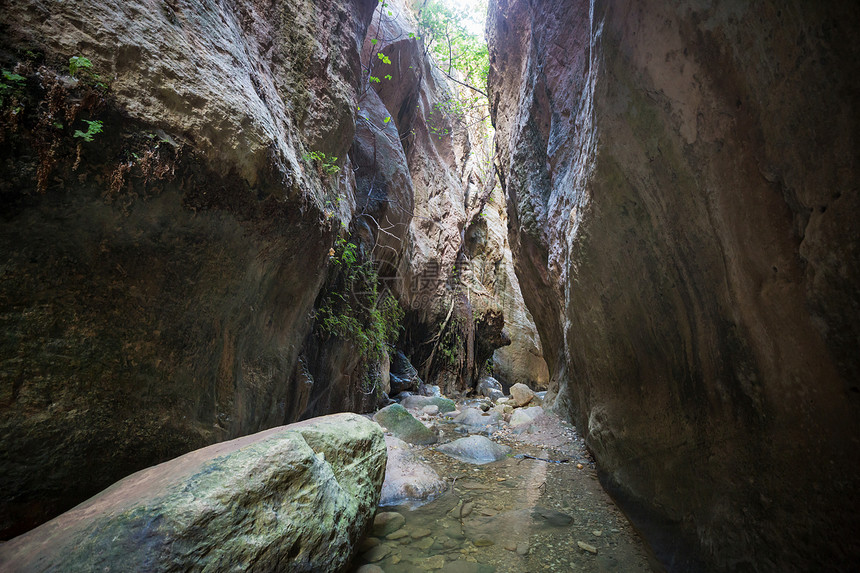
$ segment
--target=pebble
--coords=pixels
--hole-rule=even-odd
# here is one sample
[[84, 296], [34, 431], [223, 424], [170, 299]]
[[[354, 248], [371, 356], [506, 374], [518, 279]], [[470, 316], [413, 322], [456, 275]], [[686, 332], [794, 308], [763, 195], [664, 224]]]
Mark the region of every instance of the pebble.
[[433, 532], [429, 529], [425, 528], [418, 528], [411, 533], [411, 537], [414, 539], [420, 539], [429, 535]]
[[481, 534], [472, 540], [473, 544], [477, 547], [485, 547], [490, 546], [496, 544], [488, 534]]
[[577, 541], [577, 544], [579, 548], [583, 550], [596, 555], [598, 552], [597, 548], [595, 546], [585, 543], [581, 541]]
[[593, 530], [592, 533], [595, 536], [599, 537], [602, 535], [602, 531], [598, 530]]
[[374, 519], [373, 526], [373, 533], [377, 536], [383, 536], [388, 534], [401, 528], [405, 522], [404, 516], [396, 512], [383, 512], [377, 514]]
[[518, 555], [524, 556], [528, 554], [529, 552], [529, 544], [526, 542], [521, 542], [517, 544], [516, 551]]
[[425, 569], [432, 570], [442, 569], [445, 565], [445, 557], [441, 555], [436, 555], [423, 560], [422, 565]]
[[362, 555], [363, 559], [371, 563], [380, 561], [384, 558], [389, 554], [391, 550], [389, 546], [385, 545], [377, 545], [366, 552]]
[[509, 551], [515, 551], [517, 548], [517, 544], [515, 541], [509, 540], [504, 543], [504, 548]]
[[359, 553], [363, 553], [367, 551], [380, 544], [380, 539], [373, 537], [368, 537], [361, 541], [358, 548]]
[[414, 546], [423, 551], [427, 550], [434, 544], [435, 540], [431, 537], [426, 537], [414, 543]]
[[460, 512], [460, 517], [462, 518], [466, 517], [472, 513], [474, 506], [473, 501], [464, 503]]
[[437, 415], [439, 412], [439, 407], [436, 405], [429, 405], [422, 408], [422, 412], [425, 414], [432, 416]]
[[386, 536], [386, 539], [391, 540], [396, 540], [405, 537], [409, 536], [409, 532], [406, 529], [402, 528], [398, 530], [391, 533]]

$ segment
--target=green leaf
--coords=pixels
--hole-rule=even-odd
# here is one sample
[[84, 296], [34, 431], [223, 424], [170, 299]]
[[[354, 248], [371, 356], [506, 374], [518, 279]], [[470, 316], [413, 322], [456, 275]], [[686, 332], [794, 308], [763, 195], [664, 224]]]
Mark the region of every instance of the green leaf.
[[80, 56], [74, 56], [69, 59], [69, 70], [70, 76], [74, 78], [77, 72], [82, 69], [87, 69], [92, 68], [92, 62], [88, 58]]
[[372, 82], [378, 83], [381, 81], [378, 77], [372, 76], [370, 76], [369, 79]]
[[3, 77], [8, 81], [18, 82], [18, 83], [26, 81], [26, 78], [17, 74], [10, 72], [4, 69], [2, 72]]
[[384, 123], [388, 124], [391, 119], [391, 117], [389, 116], [384, 119]]
[[372, 37], [370, 41], [372, 45], [376, 45], [378, 43], [378, 39]]
[[391, 79], [392, 81], [392, 77], [390, 74], [385, 76], [384, 75], [385, 79], [386, 79], [390, 81]]
[[103, 122], [98, 120], [81, 120], [88, 124], [88, 128], [86, 132], [77, 129], [73, 135], [74, 138], [81, 138], [88, 142], [92, 142], [95, 135], [103, 132]]

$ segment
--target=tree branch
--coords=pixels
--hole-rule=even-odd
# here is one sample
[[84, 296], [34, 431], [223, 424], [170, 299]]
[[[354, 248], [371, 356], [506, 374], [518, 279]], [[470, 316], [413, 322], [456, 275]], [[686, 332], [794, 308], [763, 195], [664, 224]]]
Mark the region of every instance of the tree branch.
[[434, 66], [447, 77], [451, 80], [482, 95], [489, 100], [488, 94], [484, 91], [480, 89], [469, 84], [463, 82], [457, 79], [446, 72], [434, 62]]

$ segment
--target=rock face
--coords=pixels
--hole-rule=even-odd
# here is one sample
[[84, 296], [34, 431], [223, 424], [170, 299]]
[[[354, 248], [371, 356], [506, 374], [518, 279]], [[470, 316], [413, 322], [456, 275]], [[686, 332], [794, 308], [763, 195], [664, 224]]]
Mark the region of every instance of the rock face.
[[356, 414], [338, 414], [278, 428], [201, 449], [127, 477], [86, 502], [35, 529], [0, 546], [0, 568], [8, 572], [53, 570], [184, 571], [281, 570], [286, 563], [291, 571], [337, 571], [345, 567], [361, 534], [370, 526], [378, 501], [386, 464], [385, 441], [377, 425]]
[[[314, 4], [282, 0], [266, 3], [239, 2], [229, 7], [206, 0], [152, 7], [147, 2], [84, 1], [54, 6], [24, 0], [3, 8], [0, 53], [3, 68], [26, 78], [12, 100], [4, 96], [0, 163], [3, 167], [0, 304], [0, 530], [8, 537], [69, 508], [129, 473], [205, 445], [298, 419], [309, 399], [308, 377], [292, 377], [333, 238], [354, 207], [352, 170], [329, 174], [302, 156], [315, 151], [342, 162], [352, 139], [360, 71], [359, 49], [376, 2], [344, 0]], [[103, 132], [88, 142], [71, 134], [88, 128], [83, 120], [103, 121]], [[93, 67], [70, 79], [69, 58], [88, 57]], [[111, 84], [109, 93], [97, 84], [90, 71]], [[337, 209], [325, 208], [340, 193]]]
[[[848, 569], [860, 558], [857, 531], [860, 421], [860, 296], [860, 251], [856, 100], [860, 89], [860, 45], [853, 39], [860, 20], [857, 3], [731, 2], [647, 1], [536, 3], [519, 0], [495, 0], [489, 13], [491, 103], [511, 224], [510, 239], [522, 292], [536, 323], [560, 410], [575, 419], [605, 474], [606, 482], [634, 513], [661, 558], [678, 570]], [[656, 536], [656, 524], [669, 534]]]

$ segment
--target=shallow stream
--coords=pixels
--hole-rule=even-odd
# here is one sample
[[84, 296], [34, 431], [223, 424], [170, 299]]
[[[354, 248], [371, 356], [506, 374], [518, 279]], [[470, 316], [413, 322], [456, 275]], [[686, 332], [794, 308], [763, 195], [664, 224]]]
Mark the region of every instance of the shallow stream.
[[[489, 436], [493, 441], [512, 447], [512, 454], [499, 461], [483, 465], [461, 462], [430, 447], [414, 448], [420, 457], [449, 483], [447, 491], [422, 506], [407, 505], [379, 508], [378, 514], [395, 512], [400, 515], [383, 516], [389, 520], [362, 542], [354, 571], [392, 573], [441, 570], [445, 573], [576, 571], [607, 571], [630, 572], [660, 570], [637, 533], [599, 485], [593, 465], [574, 428], [547, 413], [533, 424], [528, 432], [517, 435], [502, 423], [500, 428], [491, 428]], [[440, 423], [442, 443], [461, 437], [465, 429], [449, 423]], [[515, 455], [523, 454], [549, 460], [568, 460], [560, 464]]]

